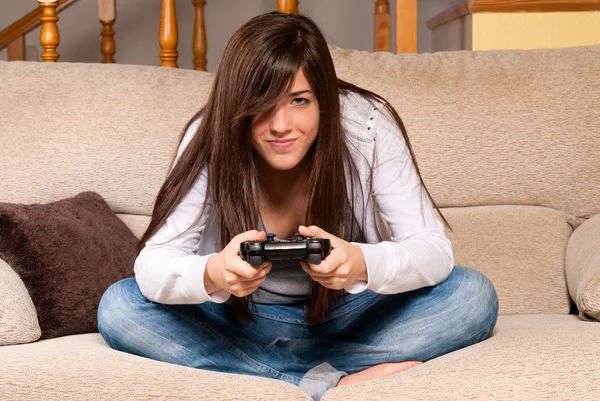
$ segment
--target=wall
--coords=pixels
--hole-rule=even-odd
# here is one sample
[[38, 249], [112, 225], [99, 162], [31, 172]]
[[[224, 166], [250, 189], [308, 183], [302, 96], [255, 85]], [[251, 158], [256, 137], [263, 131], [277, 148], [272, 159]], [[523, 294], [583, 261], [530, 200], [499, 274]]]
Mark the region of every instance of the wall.
[[[373, 17], [375, 0], [300, 0], [299, 11], [312, 17], [324, 32], [329, 44], [346, 48], [373, 51]], [[159, 55], [158, 33], [161, 1], [157, 0], [117, 0], [117, 20], [114, 26], [117, 49], [115, 57], [118, 63], [127, 64], [160, 65]], [[101, 26], [97, 19], [97, 0], [81, 0], [59, 15], [59, 26], [61, 42], [57, 50], [60, 55], [59, 61], [74, 62], [99, 62], [102, 58], [100, 52]], [[220, 56], [232, 33], [247, 20], [256, 15], [276, 9], [276, 0], [208, 0], [205, 9], [205, 18], [208, 42], [207, 67], [208, 71], [215, 71]], [[192, 37], [194, 14], [191, 0], [176, 0], [179, 34], [179, 68], [193, 68]], [[464, 0], [420, 0], [418, 15], [418, 52], [432, 52], [431, 33], [425, 24], [425, 20]], [[37, 0], [0, 0], [0, 31], [39, 5]], [[39, 44], [39, 27], [26, 35], [27, 46], [37, 46], [39, 55], [43, 50]], [[395, 14], [394, 0], [390, 0], [393, 22]], [[6, 60], [6, 49], [0, 52], [0, 60]], [[392, 34], [392, 49], [395, 49], [395, 30]]]
[[550, 48], [559, 48], [600, 44], [600, 11], [589, 11], [585, 12], [540, 12], [518, 13], [477, 13], [473, 15], [472, 33], [474, 50], [521, 49]]

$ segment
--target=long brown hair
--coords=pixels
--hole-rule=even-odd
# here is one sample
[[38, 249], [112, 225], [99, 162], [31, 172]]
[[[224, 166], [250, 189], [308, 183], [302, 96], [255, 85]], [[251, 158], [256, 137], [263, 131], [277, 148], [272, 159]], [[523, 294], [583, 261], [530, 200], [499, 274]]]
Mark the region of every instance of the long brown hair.
[[[400, 127], [423, 187], [444, 221], [448, 224], [423, 183], [404, 125], [398, 114], [390, 104], [378, 95], [337, 78], [334, 66], [326, 41], [316, 24], [306, 16], [272, 12], [252, 18], [234, 33], [227, 45], [219, 65], [208, 101], [188, 123], [184, 129], [184, 134], [195, 120], [201, 119], [197, 130], [169, 174], [157, 195], [150, 224], [138, 244], [138, 253], [163, 224], [193, 185], [204, 167], [208, 165], [208, 189], [207, 193], [219, 218], [220, 228], [220, 241], [222, 248], [237, 234], [256, 228], [260, 218], [257, 196], [258, 171], [250, 138], [251, 120], [252, 116], [275, 107], [289, 89], [298, 70], [302, 68], [314, 92], [320, 108], [318, 135], [308, 154], [312, 166], [309, 181], [309, 201], [304, 220], [348, 241], [363, 237], [362, 232], [354, 233], [353, 217], [358, 207], [364, 208], [367, 202], [347, 194], [364, 193], [354, 188], [362, 185], [342, 128], [339, 99], [340, 94], [351, 91], [382, 102]], [[328, 315], [332, 302], [338, 302], [344, 291], [329, 289], [311, 280], [305, 319], [308, 324], [314, 324]], [[238, 298], [232, 294], [230, 301], [236, 315], [247, 320], [254, 320], [247, 310], [252, 296]], [[203, 206], [197, 222], [205, 211]], [[350, 180], [347, 188], [346, 172]]]

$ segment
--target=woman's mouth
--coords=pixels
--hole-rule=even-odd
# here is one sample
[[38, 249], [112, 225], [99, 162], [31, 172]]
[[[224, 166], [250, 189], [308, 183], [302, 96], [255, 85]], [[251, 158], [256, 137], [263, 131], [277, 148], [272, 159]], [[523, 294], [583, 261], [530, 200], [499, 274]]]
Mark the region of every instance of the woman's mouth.
[[287, 139], [283, 140], [280, 140], [268, 141], [272, 148], [278, 151], [283, 151], [287, 150], [292, 147], [296, 140], [297, 139]]

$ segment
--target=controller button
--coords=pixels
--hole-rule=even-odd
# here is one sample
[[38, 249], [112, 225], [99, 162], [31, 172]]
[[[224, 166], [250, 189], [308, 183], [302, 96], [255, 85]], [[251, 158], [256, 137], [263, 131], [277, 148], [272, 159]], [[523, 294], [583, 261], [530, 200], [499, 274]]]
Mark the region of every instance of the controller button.
[[250, 255], [249, 260], [249, 264], [254, 267], [258, 267], [262, 265], [263, 263], [263, 258], [262, 256], [258, 256]]

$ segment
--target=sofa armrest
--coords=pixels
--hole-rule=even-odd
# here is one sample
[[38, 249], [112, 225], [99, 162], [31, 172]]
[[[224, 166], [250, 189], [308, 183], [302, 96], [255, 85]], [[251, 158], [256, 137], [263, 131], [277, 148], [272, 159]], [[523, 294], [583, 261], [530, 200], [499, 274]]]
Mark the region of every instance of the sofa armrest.
[[579, 313], [579, 317], [583, 320], [591, 320], [600, 321], [600, 214], [592, 217], [579, 226], [573, 233], [569, 239], [566, 252], [565, 271], [568, 289], [571, 297], [577, 306]]

